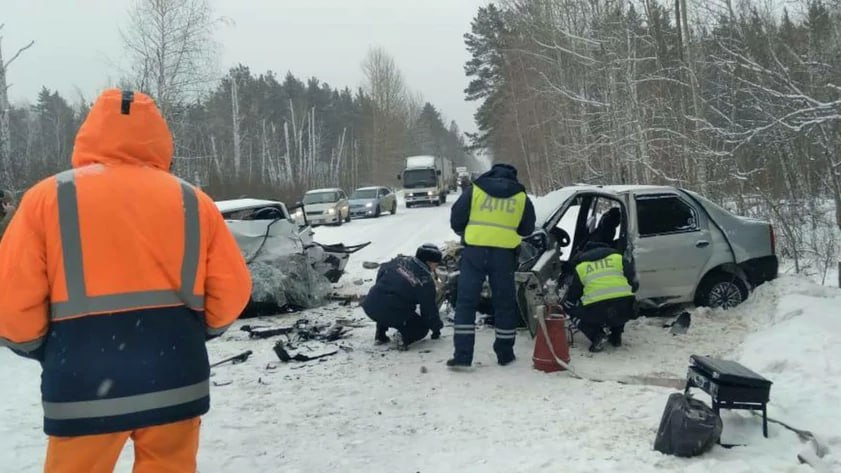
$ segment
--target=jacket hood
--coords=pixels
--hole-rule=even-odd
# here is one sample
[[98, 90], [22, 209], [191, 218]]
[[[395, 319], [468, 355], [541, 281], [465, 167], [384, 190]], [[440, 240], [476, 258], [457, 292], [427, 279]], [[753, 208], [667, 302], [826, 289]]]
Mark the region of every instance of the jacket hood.
[[505, 164], [495, 164], [491, 169], [476, 179], [475, 184], [493, 197], [504, 198], [508, 198], [521, 192], [525, 192], [525, 187], [517, 181], [517, 170], [513, 166]]
[[124, 104], [123, 91], [116, 89], [108, 89], [99, 96], [77, 134], [72, 155], [72, 166], [76, 168], [92, 164], [125, 164], [154, 167], [166, 171], [170, 169], [173, 152], [173, 143], [171, 134], [165, 121], [151, 98], [143, 93], [134, 92]]

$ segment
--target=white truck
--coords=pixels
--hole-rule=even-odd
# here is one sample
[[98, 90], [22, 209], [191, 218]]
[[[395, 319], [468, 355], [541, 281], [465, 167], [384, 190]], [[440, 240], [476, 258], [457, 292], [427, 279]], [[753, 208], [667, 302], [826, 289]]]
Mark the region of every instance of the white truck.
[[448, 158], [424, 155], [407, 157], [404, 170], [397, 177], [402, 183], [406, 205], [409, 208], [419, 204], [430, 204], [438, 206], [446, 202], [447, 195], [450, 191], [455, 189], [456, 183], [453, 164]]

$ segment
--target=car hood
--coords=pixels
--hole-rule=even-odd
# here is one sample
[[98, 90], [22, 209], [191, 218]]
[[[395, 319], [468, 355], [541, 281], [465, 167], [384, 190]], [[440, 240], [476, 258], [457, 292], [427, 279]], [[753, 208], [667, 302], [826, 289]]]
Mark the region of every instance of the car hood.
[[572, 197], [576, 194], [577, 189], [570, 187], [556, 190], [537, 198], [532, 197], [536, 218], [536, 228], [543, 227], [547, 222], [555, 213], [560, 208]]
[[371, 198], [364, 198], [362, 199], [353, 199], [349, 200], [349, 204], [352, 206], [364, 206], [369, 203], [373, 204], [377, 202], [377, 199]]

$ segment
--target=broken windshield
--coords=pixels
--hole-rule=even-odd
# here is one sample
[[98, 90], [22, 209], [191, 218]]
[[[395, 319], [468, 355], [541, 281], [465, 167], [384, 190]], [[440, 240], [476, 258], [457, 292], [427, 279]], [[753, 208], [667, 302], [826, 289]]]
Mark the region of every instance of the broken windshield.
[[303, 201], [304, 204], [314, 204], [333, 203], [338, 201], [339, 199], [338, 193], [334, 191], [323, 192], [309, 193], [305, 194]]
[[404, 172], [404, 186], [406, 189], [430, 187], [435, 187], [437, 183], [435, 170], [431, 169], [419, 169], [415, 170], [408, 170]]

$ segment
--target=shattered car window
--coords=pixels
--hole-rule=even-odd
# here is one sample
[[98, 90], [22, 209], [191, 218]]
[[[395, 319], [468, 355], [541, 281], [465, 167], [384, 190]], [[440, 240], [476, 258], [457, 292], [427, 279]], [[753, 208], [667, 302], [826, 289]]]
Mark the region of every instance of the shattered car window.
[[637, 208], [639, 232], [640, 236], [650, 236], [693, 231], [698, 230], [697, 216], [694, 209], [678, 197], [673, 195], [658, 195], [652, 196], [637, 197], [636, 202]]

